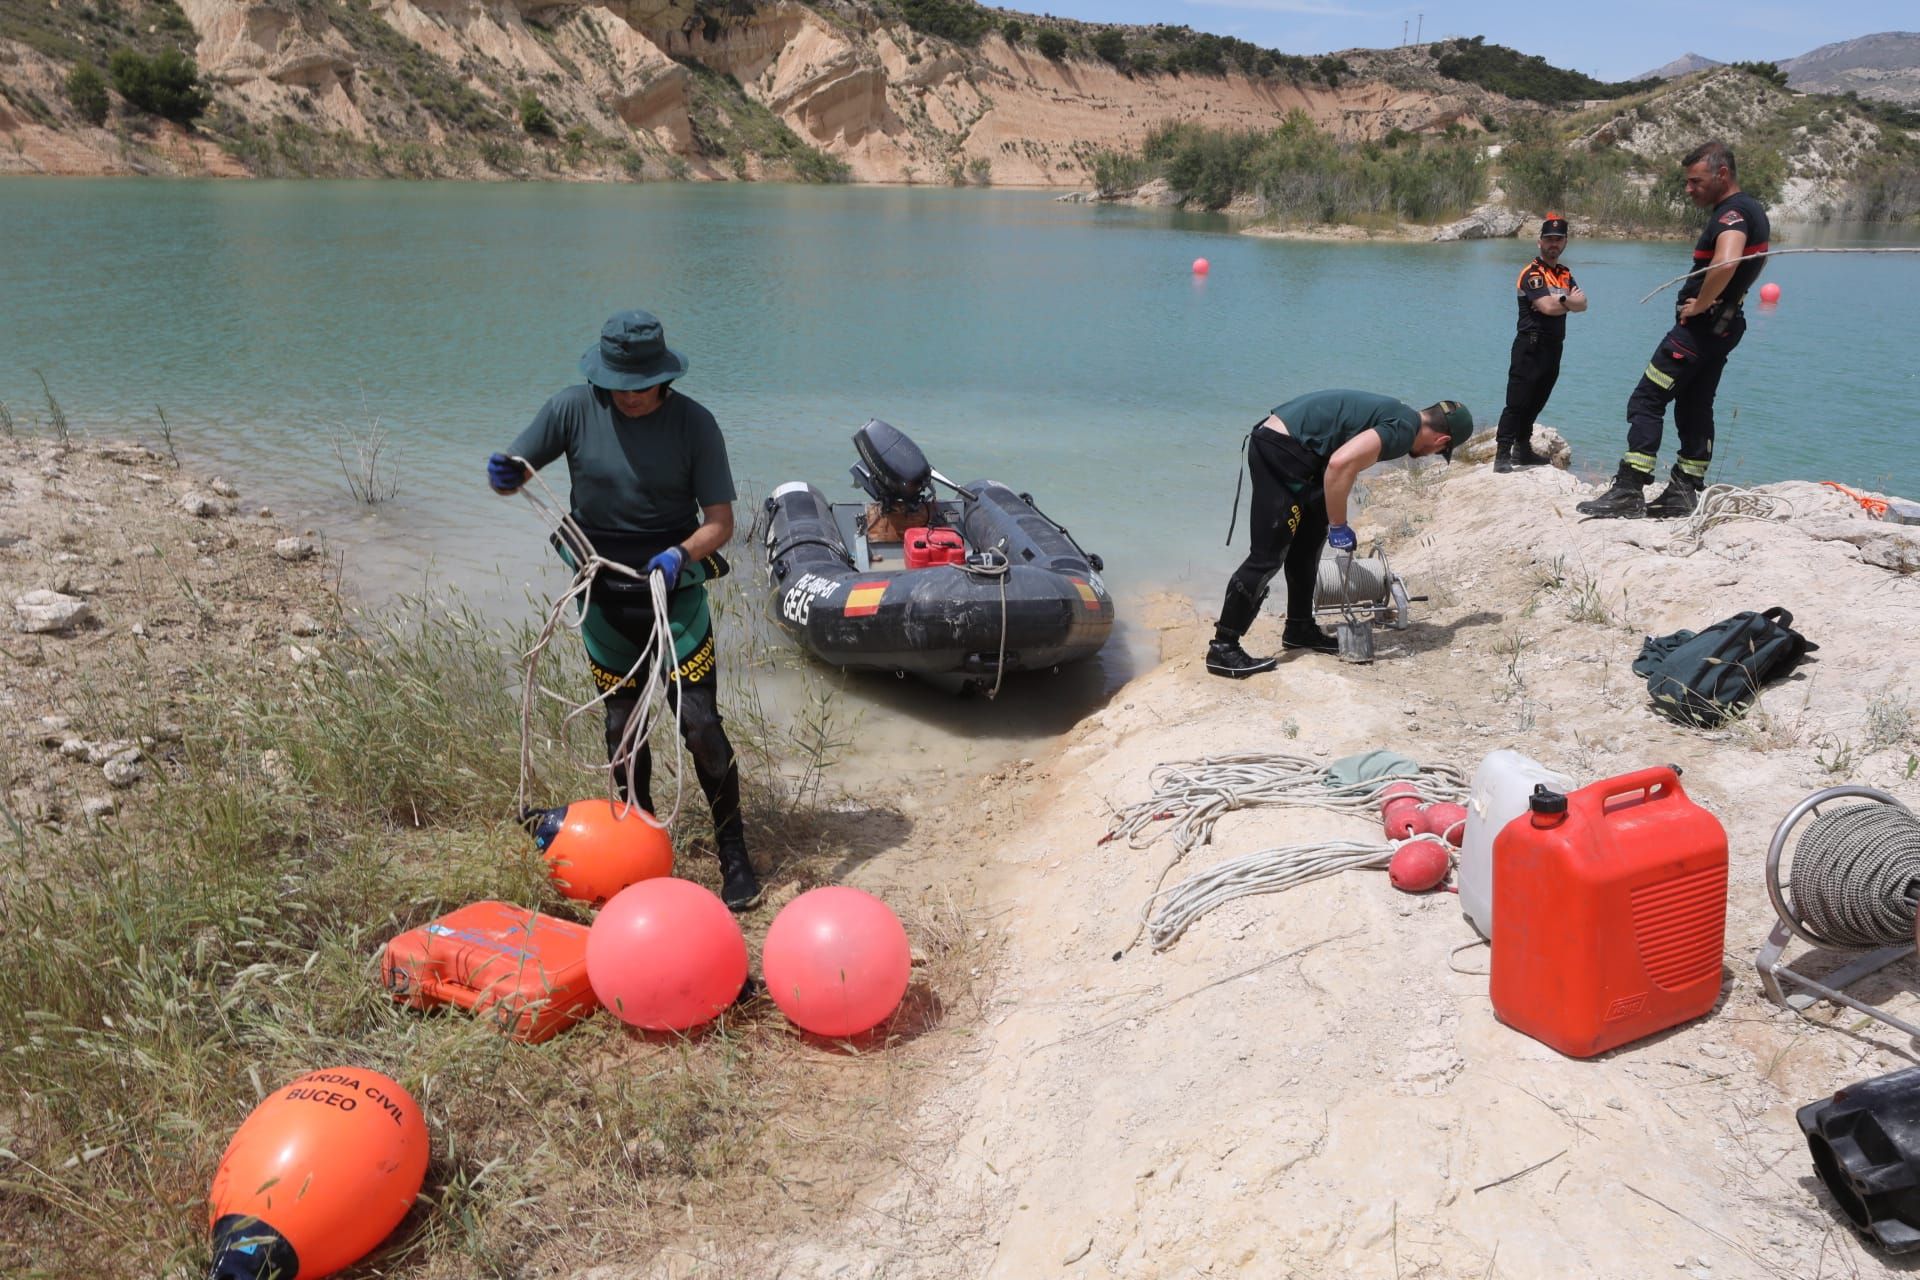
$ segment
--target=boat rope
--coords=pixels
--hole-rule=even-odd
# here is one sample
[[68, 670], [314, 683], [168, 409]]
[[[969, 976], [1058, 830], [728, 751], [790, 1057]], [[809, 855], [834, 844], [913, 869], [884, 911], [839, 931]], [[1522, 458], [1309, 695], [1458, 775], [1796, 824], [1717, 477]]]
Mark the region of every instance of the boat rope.
[[1796, 843], [1791, 878], [1791, 901], [1794, 912], [1812, 933], [1838, 946], [1861, 949], [1915, 941], [1916, 895], [1920, 893], [1920, 818], [1889, 804], [1869, 803], [1844, 807], [1814, 817]]
[[1168, 949], [1197, 919], [1225, 903], [1244, 896], [1282, 891], [1348, 870], [1360, 868], [1386, 869], [1397, 847], [1347, 840], [1335, 840], [1266, 849], [1224, 862], [1149, 897], [1141, 910], [1142, 920], [1154, 952]]
[[[1418, 765], [1416, 774], [1389, 775], [1351, 783], [1335, 782], [1326, 763], [1284, 754], [1248, 752], [1159, 765], [1149, 777], [1154, 790], [1147, 799], [1118, 810], [1100, 845], [1124, 838], [1131, 848], [1145, 848], [1171, 831], [1180, 854], [1209, 841], [1213, 827], [1222, 815], [1240, 808], [1279, 806], [1309, 807], [1371, 817], [1377, 811], [1381, 794], [1394, 783], [1412, 783], [1425, 800], [1463, 803], [1467, 794], [1467, 779], [1449, 765]], [[1172, 826], [1155, 828], [1154, 823], [1171, 820]]]
[[1889, 509], [1889, 503], [1884, 499], [1862, 493], [1838, 482], [1828, 480], [1820, 482], [1824, 487], [1832, 488], [1851, 498], [1871, 516], [1875, 518], [1883, 518]]
[[1695, 509], [1676, 533], [1674, 541], [1692, 543], [1688, 554], [1699, 549], [1707, 532], [1723, 524], [1746, 520], [1767, 522], [1786, 519], [1794, 513], [1793, 503], [1782, 496], [1724, 483], [1709, 486], [1700, 496]]
[[1711, 264], [1665, 281], [1638, 300], [1644, 304], [1672, 285], [1719, 268], [1735, 265], [1743, 261], [1793, 254], [1849, 254], [1920, 253], [1920, 246], [1891, 246], [1887, 247], [1818, 247], [1772, 250], [1746, 255], [1729, 263]]
[[1011, 568], [1010, 558], [1001, 550], [986, 549], [960, 566], [964, 573], [976, 576], [997, 578], [998, 582], [1001, 620], [998, 655], [995, 666], [995, 682], [986, 695], [989, 701], [996, 699], [1002, 683], [1007, 649], [1008, 621], [1009, 609], [1007, 595], [1007, 583]]
[[[533, 729], [536, 694], [569, 707], [561, 722], [561, 742], [574, 721], [604, 703], [616, 691], [646, 672], [639, 700], [606, 764], [579, 764], [584, 771], [604, 774], [610, 803], [639, 813], [649, 824], [664, 829], [678, 819], [685, 771], [677, 753], [685, 747], [680, 731], [681, 702], [671, 694], [675, 655], [665, 577], [657, 572], [649, 574], [599, 555], [571, 513], [524, 458], [513, 458], [525, 467], [528, 480], [519, 491], [565, 547], [577, 567], [568, 586], [555, 598], [534, 645], [523, 655], [524, 673], [521, 699], [519, 779], [515, 811], [524, 812], [529, 806], [529, 784], [533, 771]], [[538, 683], [539, 666], [549, 645], [563, 626], [577, 631], [583, 626], [595, 581], [602, 570], [648, 581], [652, 605], [652, 629], [635, 664], [617, 681], [586, 703], [579, 703]], [[671, 706], [677, 751], [670, 757], [675, 784], [672, 808], [663, 818], [619, 801], [622, 779], [626, 796], [634, 796], [639, 746], [645, 743], [664, 706]]]

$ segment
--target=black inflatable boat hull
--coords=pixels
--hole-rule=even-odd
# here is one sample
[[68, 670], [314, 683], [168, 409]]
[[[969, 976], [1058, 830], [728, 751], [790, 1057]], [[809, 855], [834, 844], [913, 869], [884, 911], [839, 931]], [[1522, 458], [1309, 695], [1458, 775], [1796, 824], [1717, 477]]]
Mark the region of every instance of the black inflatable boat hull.
[[1063, 531], [1005, 486], [989, 481], [965, 485], [955, 521], [970, 547], [997, 549], [1006, 572], [958, 565], [861, 571], [845, 542], [830, 505], [815, 486], [796, 481], [779, 487], [766, 502], [771, 615], [815, 658], [838, 667], [916, 675], [943, 683], [989, 683], [1001, 672], [1045, 670], [1092, 656], [1106, 643], [1115, 621], [1112, 598], [1098, 573]]

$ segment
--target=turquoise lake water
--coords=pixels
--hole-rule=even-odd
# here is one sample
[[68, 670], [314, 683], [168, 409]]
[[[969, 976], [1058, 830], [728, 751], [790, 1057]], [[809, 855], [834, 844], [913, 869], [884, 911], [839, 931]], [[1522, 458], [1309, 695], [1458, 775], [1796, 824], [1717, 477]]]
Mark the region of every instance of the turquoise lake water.
[[[1058, 203], [1044, 193], [735, 185], [625, 186], [0, 179], [0, 394], [23, 424], [45, 418], [39, 369], [71, 418], [90, 432], [122, 428], [157, 439], [157, 405], [189, 460], [232, 472], [251, 498], [322, 529], [349, 553], [349, 573], [376, 594], [427, 569], [465, 583], [546, 582], [544, 546], [529, 511], [486, 490], [482, 465], [574, 371], [607, 313], [631, 305], [656, 310], [693, 369], [681, 386], [719, 416], [744, 493], [802, 477], [845, 495], [850, 433], [870, 415], [902, 427], [954, 479], [988, 476], [1027, 490], [1105, 559], [1122, 598], [1169, 585], [1212, 596], [1239, 554], [1222, 546], [1243, 431], [1273, 403], [1304, 390], [1347, 385], [1396, 394], [1418, 405], [1458, 397], [1490, 424], [1499, 413], [1514, 312], [1512, 282], [1532, 242], [1413, 245], [1315, 244], [1236, 236], [1222, 219]], [[1757, 309], [1720, 392], [1719, 479], [1827, 478], [1920, 494], [1911, 440], [1920, 344], [1920, 255], [1783, 257], [1766, 274], [1786, 291], [1778, 309]], [[1544, 418], [1568, 434], [1584, 471], [1610, 470], [1624, 442], [1624, 402], [1671, 312], [1666, 297], [1638, 306], [1639, 295], [1688, 267], [1687, 243], [1575, 242], [1566, 259], [1592, 298], [1592, 311], [1572, 318], [1563, 377]], [[372, 511], [352, 507], [332, 445], [379, 419], [401, 487]], [[1920, 244], [1920, 233], [1834, 227], [1778, 237], [1790, 245]], [[1204, 282], [1188, 271], [1198, 255], [1213, 263]]]

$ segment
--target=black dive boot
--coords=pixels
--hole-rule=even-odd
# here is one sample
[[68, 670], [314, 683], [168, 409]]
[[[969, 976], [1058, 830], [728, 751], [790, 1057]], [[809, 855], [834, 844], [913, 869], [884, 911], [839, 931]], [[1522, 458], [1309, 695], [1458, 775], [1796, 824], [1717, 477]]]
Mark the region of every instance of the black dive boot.
[[1274, 670], [1279, 660], [1275, 657], [1256, 658], [1245, 652], [1237, 639], [1216, 639], [1209, 644], [1206, 656], [1206, 669], [1211, 674], [1228, 678], [1239, 679]]
[[1503, 443], [1498, 446], [1492, 469], [1497, 473], [1508, 473], [1512, 471], [1514, 466], [1510, 446]]
[[1659, 495], [1647, 504], [1645, 513], [1648, 518], [1683, 518], [1692, 515], [1698, 504], [1699, 495], [1705, 486], [1687, 476], [1676, 467], [1671, 471], [1669, 484]]
[[747, 912], [760, 904], [765, 892], [753, 868], [741, 833], [736, 831], [720, 835], [718, 839], [717, 854], [722, 874], [722, 900], [729, 909], [737, 914]]
[[1283, 628], [1282, 643], [1283, 650], [1297, 650], [1333, 654], [1339, 651], [1338, 640], [1310, 621], [1290, 621]]
[[1611, 488], [1600, 496], [1577, 504], [1575, 510], [1581, 514], [1595, 518], [1641, 518], [1647, 515], [1644, 488], [1649, 478], [1623, 465], [1619, 470]]
[[1536, 467], [1549, 465], [1550, 459], [1545, 455], [1534, 452], [1529, 439], [1515, 442], [1511, 450], [1511, 466], [1516, 467]]

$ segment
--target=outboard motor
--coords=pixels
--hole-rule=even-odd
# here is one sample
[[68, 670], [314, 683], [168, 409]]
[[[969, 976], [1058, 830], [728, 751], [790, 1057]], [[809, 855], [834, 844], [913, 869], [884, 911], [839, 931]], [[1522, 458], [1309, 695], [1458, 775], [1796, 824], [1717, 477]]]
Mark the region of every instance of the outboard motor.
[[884, 509], [919, 505], [931, 496], [930, 482], [932, 469], [921, 449], [902, 432], [882, 420], [871, 419], [851, 437], [862, 461], [849, 469], [854, 482]]

